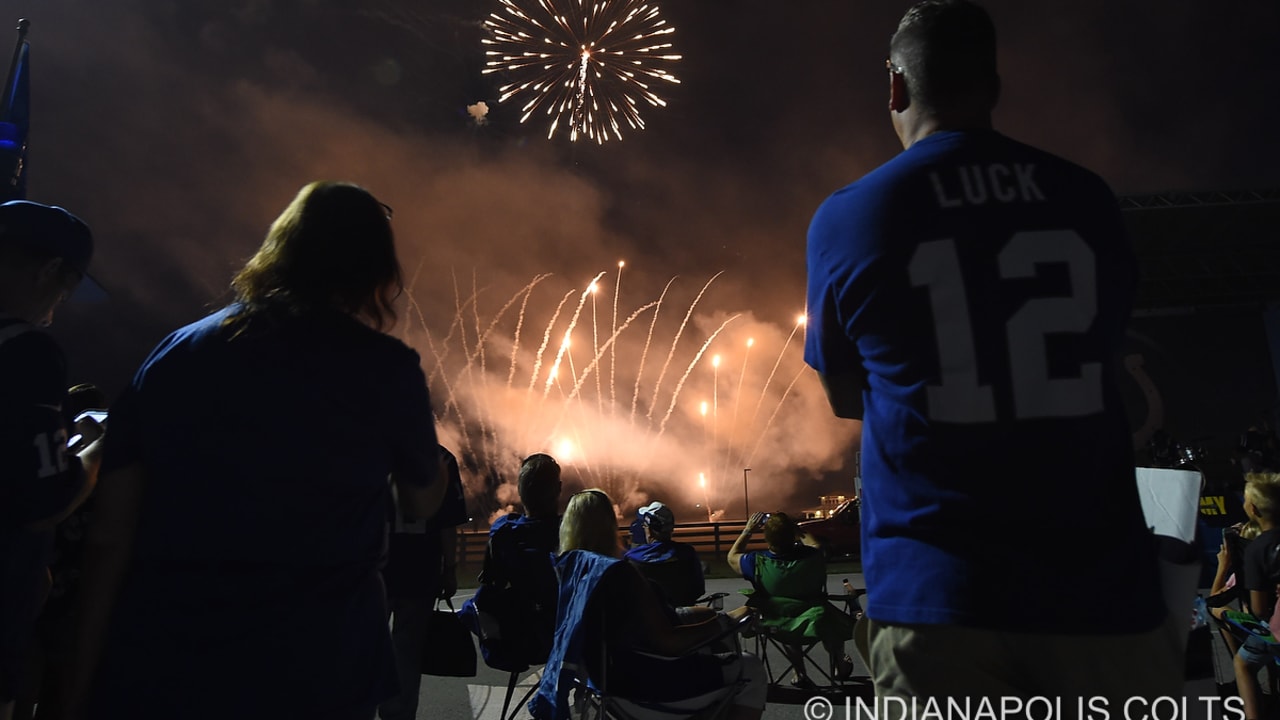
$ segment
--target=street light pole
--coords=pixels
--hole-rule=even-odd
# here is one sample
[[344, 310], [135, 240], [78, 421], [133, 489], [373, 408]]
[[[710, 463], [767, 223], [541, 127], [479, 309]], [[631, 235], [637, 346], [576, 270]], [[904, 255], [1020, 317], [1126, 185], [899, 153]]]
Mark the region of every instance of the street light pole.
[[749, 505], [749, 500], [747, 478], [751, 468], [743, 468], [744, 488], [744, 509], [745, 517], [749, 519], [750, 518]]

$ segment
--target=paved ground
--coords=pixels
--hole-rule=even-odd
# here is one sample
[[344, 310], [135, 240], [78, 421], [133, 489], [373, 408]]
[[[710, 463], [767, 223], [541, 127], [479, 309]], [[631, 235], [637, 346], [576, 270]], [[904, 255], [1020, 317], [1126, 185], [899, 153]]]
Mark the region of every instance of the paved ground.
[[[417, 718], [425, 720], [500, 720], [508, 674], [488, 669], [481, 660], [476, 678], [445, 678], [424, 676]], [[843, 696], [833, 695], [835, 714], [821, 715], [812, 713], [815, 693], [789, 690], [782, 692], [774, 691], [764, 712], [763, 720], [845, 720]], [[1217, 716], [1211, 718], [1199, 697], [1217, 697], [1218, 679], [1230, 677], [1229, 658], [1223, 667], [1223, 658], [1215, 658], [1218, 677], [1209, 676], [1187, 681], [1186, 693], [1188, 713], [1175, 712], [1159, 713], [1153, 718], [1134, 717], [1127, 720], [1218, 720]], [[707, 592], [728, 592], [725, 602], [725, 610], [743, 605], [744, 597], [737, 591], [747, 586], [741, 579], [709, 579]], [[847, 650], [855, 659], [854, 681], [847, 688], [848, 695], [870, 697], [868, 687], [860, 680], [868, 674], [850, 643]], [[855, 572], [828, 575], [828, 590], [833, 596], [842, 594], [842, 580], [847, 578], [854, 587], [863, 587], [863, 577]], [[522, 679], [512, 703], [538, 680], [536, 674]], [[785, 661], [775, 652], [770, 652], [768, 660], [777, 668], [785, 667]], [[470, 596], [472, 590], [462, 590], [454, 599], [454, 608]], [[1111, 720], [1124, 720], [1120, 714], [1111, 715]], [[825, 654], [818, 648], [814, 656], [820, 658]], [[528, 712], [521, 712], [519, 718], [528, 718]]]

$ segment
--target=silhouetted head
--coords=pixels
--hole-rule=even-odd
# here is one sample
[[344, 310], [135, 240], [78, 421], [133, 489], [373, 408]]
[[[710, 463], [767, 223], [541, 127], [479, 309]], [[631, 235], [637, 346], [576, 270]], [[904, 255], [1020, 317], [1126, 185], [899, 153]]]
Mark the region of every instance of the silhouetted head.
[[660, 502], [654, 502], [639, 509], [638, 513], [644, 524], [649, 541], [662, 540], [669, 540], [672, 536], [675, 524], [675, 517], [670, 508]]
[[764, 537], [771, 551], [778, 552], [787, 552], [796, 545], [798, 536], [797, 527], [794, 521], [784, 513], [777, 512], [770, 515], [763, 527]]
[[1246, 512], [1250, 517], [1262, 523], [1273, 526], [1280, 526], [1280, 473], [1267, 472], [1248, 473], [1244, 490], [1245, 508]]
[[105, 392], [95, 385], [88, 383], [82, 383], [69, 388], [66, 403], [66, 411], [72, 418], [87, 409], [103, 409], [108, 407], [108, 400]]
[[390, 221], [390, 209], [361, 187], [342, 182], [315, 182], [303, 187], [272, 225], [261, 247], [231, 282], [238, 300], [246, 305], [249, 313], [265, 307], [282, 307], [293, 313], [325, 308], [335, 309], [365, 321], [380, 331], [395, 323], [396, 314], [392, 304], [402, 290], [401, 270], [396, 253]]
[[999, 82], [997, 70], [996, 31], [988, 13], [980, 6], [968, 0], [926, 0], [910, 8], [902, 18], [890, 44], [890, 62], [903, 70], [911, 100], [935, 112], [950, 110], [958, 106], [976, 103], [989, 109], [994, 107], [998, 96]]
[[534, 518], [547, 518], [556, 516], [562, 487], [560, 467], [552, 456], [542, 453], [537, 453], [526, 458], [520, 467], [518, 481], [518, 491], [527, 516]]
[[0, 311], [34, 324], [49, 325], [58, 306], [83, 285], [98, 286], [91, 279], [85, 280], [93, 252], [93, 239], [87, 224], [63, 208], [24, 200], [16, 200], [0, 204]]
[[1000, 85], [996, 61], [996, 32], [990, 17], [982, 7], [968, 0], [926, 0], [910, 8], [901, 20], [891, 40], [888, 67], [890, 75], [890, 110], [895, 130], [906, 147], [932, 130], [964, 129], [990, 127], [992, 111], [999, 97]]

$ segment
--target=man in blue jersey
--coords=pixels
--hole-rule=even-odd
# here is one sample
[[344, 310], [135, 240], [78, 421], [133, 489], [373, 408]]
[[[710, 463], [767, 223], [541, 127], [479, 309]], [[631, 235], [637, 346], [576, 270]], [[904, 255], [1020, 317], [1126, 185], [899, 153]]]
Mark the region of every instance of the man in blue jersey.
[[1102, 697], [1117, 710], [1127, 697], [1177, 694], [1181, 688], [1182, 660], [1174, 634], [1168, 631], [1151, 536], [1145, 525], [1135, 484], [1129, 432], [1114, 375], [1138, 274], [1114, 196], [1098, 175], [993, 131], [990, 117], [1000, 91], [994, 26], [984, 9], [966, 0], [928, 0], [908, 10], [891, 42], [888, 66], [890, 115], [905, 152], [824, 201], [809, 226], [806, 361], [820, 373], [837, 416], [862, 419], [863, 553], [871, 628], [869, 662], [880, 697]]
[[562, 486], [561, 468], [552, 456], [536, 452], [523, 460], [518, 475], [518, 492], [525, 513], [510, 513], [496, 519], [492, 524], [476, 595], [465, 603], [461, 613], [465, 622], [480, 639], [480, 648], [486, 664], [496, 669], [521, 671], [529, 666], [544, 663], [551, 646], [555, 628], [558, 584], [552, 562], [559, 544], [560, 517], [558, 510]]
[[86, 274], [93, 250], [91, 232], [82, 221], [62, 208], [26, 201], [11, 201], [0, 205], [0, 718], [9, 718], [38, 612], [48, 588], [48, 566], [53, 540], [53, 526], [85, 500], [96, 479], [100, 456], [97, 425], [77, 429], [82, 440], [68, 449], [68, 429], [61, 412], [68, 388], [66, 360], [56, 341], [37, 327], [49, 325], [58, 306], [71, 295]]

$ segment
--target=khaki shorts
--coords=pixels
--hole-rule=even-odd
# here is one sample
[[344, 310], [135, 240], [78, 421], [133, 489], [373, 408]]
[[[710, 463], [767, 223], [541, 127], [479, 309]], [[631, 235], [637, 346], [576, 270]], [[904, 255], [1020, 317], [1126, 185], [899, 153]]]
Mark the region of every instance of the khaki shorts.
[[[1158, 698], [1182, 698], [1186, 665], [1177, 632], [1187, 632], [1170, 617], [1163, 626], [1146, 633], [1102, 636], [1027, 634], [947, 626], [912, 626], [868, 622], [868, 661], [879, 703], [890, 697], [907, 701], [883, 703], [889, 718], [925, 717], [929, 698], [940, 704], [944, 718], [948, 701], [970, 700], [975, 710], [983, 697], [993, 703], [997, 717], [1050, 717], [1061, 720], [1079, 717], [1105, 717], [1099, 710], [1105, 708], [1112, 718], [1125, 717], [1125, 704], [1129, 703], [1131, 717], [1144, 717], [1142, 710]], [[1020, 702], [1026, 712], [1015, 711]]]

